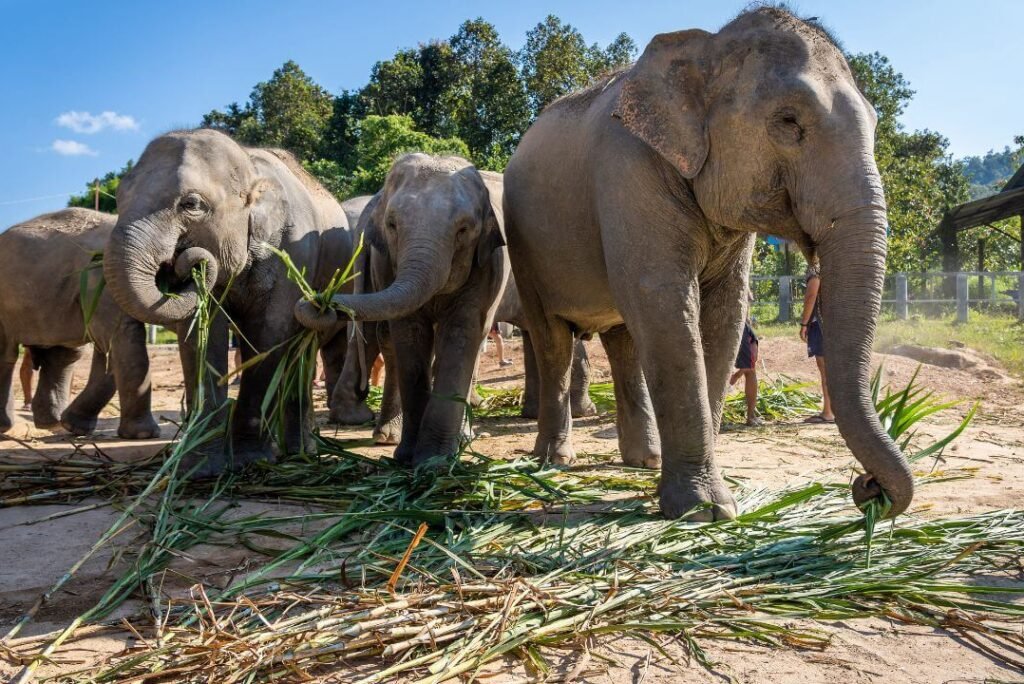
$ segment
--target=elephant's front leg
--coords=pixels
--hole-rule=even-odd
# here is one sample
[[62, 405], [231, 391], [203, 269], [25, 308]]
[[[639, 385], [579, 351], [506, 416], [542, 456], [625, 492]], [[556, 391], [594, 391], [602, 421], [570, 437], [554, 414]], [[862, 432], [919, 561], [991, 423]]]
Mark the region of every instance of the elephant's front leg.
[[[229, 322], [223, 312], [217, 311], [211, 319], [207, 335], [206, 359], [199, 359], [199, 349], [198, 330], [189, 319], [176, 326], [180, 359], [184, 378], [187, 410], [191, 416], [223, 405], [227, 399], [227, 385], [221, 382], [228, 369], [228, 334]], [[201, 403], [197, 382], [200, 372], [202, 368], [203, 379]]]
[[414, 463], [421, 426], [431, 392], [431, 361], [434, 349], [434, 332], [432, 322], [418, 313], [408, 317], [392, 321], [389, 324], [396, 365], [387, 370], [389, 375], [397, 371], [402, 413], [402, 424], [401, 439], [394, 455], [396, 461], [404, 465], [410, 465]]
[[439, 324], [436, 344], [434, 369], [435, 379], [432, 392], [423, 417], [413, 461], [418, 465], [438, 456], [448, 457], [458, 454], [461, 447], [466, 408], [478, 354], [485, 335], [483, 321], [480, 315], [467, 305]]
[[701, 317], [700, 322], [704, 362], [708, 385], [708, 399], [714, 429], [716, 436], [720, 428], [728, 380], [734, 368], [747, 310], [748, 279], [750, 259], [746, 254], [727, 277], [703, 289], [701, 295]]
[[[340, 374], [331, 391], [329, 405], [329, 418], [331, 422], [343, 425], [360, 425], [373, 420], [373, 413], [366, 404], [370, 369], [380, 350], [376, 332], [378, 327], [387, 323], [365, 322], [358, 324], [350, 324], [354, 329], [352, 337], [344, 341], [348, 347]], [[343, 334], [348, 335], [347, 329]]]
[[696, 277], [680, 273], [679, 263], [666, 259], [653, 263], [647, 258], [638, 270], [625, 274], [626, 281], [615, 288], [620, 309], [636, 343], [657, 419], [662, 448], [662, 476], [659, 491], [662, 511], [667, 517], [674, 518], [690, 513], [693, 520], [708, 520], [732, 517], [736, 511], [736, 504], [717, 467], [714, 451], [714, 424], [708, 398], [708, 381], [705, 371], [700, 326], [700, 292]]
[[[123, 316], [111, 344], [113, 373], [117, 388], [121, 411], [118, 433], [124, 439], [148, 439], [158, 437], [160, 433], [159, 427], [151, 412], [152, 382], [148, 353], [146, 347], [146, 336], [145, 325]], [[224, 361], [209, 359], [210, 365], [222, 375], [226, 369], [226, 341], [211, 340], [210, 344], [214, 349], [208, 349], [208, 356], [220, 354]]]

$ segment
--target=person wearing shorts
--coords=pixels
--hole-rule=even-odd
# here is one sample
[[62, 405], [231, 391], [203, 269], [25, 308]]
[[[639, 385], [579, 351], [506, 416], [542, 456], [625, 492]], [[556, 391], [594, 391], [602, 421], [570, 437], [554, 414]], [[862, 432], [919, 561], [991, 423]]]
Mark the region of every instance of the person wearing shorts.
[[762, 421], [757, 414], [758, 382], [756, 368], [759, 346], [758, 339], [752, 328], [748, 319], [745, 323], [735, 366], [736, 370], [730, 379], [730, 385], [735, 384], [741, 376], [744, 377], [744, 390], [746, 402], [746, 425], [752, 427], [762, 425]]
[[820, 284], [820, 273], [817, 266], [809, 266], [806, 277], [806, 290], [803, 311], [801, 318], [800, 337], [807, 345], [808, 358], [814, 358], [819, 371], [822, 389], [823, 405], [820, 413], [805, 419], [806, 423], [835, 423], [835, 418], [831, 405], [827, 383], [821, 311]]

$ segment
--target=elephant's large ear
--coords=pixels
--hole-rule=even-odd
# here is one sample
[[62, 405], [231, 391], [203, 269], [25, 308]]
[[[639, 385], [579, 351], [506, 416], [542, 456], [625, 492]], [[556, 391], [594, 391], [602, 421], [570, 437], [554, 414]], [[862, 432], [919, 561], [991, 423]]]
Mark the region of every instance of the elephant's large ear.
[[711, 35], [705, 31], [694, 29], [655, 36], [635, 65], [624, 75], [625, 81], [613, 114], [629, 131], [655, 150], [687, 178], [696, 177], [705, 162], [709, 148], [704, 97], [705, 83], [702, 66]]
[[378, 192], [367, 204], [360, 216], [358, 224], [358, 231], [363, 235], [364, 249], [371, 247], [386, 255], [388, 251], [387, 244], [383, 232], [384, 212], [387, 204], [382, 200], [382, 192]]
[[477, 244], [476, 257], [477, 265], [481, 267], [489, 260], [493, 252], [506, 244], [502, 223], [490, 201], [488, 201], [482, 232]]
[[255, 242], [274, 242], [271, 238], [284, 229], [287, 217], [287, 202], [284, 196], [283, 189], [278, 181], [269, 177], [260, 177], [251, 186], [246, 199], [246, 203], [249, 209], [249, 219], [248, 226], [250, 243]]

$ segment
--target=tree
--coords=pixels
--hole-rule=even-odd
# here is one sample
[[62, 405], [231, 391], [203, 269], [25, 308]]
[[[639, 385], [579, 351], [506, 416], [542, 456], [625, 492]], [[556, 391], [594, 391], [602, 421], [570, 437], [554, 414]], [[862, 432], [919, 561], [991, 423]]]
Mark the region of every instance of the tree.
[[954, 162], [948, 153], [948, 140], [931, 130], [906, 132], [899, 118], [915, 93], [901, 73], [897, 72], [886, 57], [876, 53], [855, 55], [848, 58], [856, 82], [877, 113], [875, 156], [886, 194], [889, 225], [889, 251], [887, 263], [889, 272], [925, 270], [940, 265], [940, 245], [936, 230], [945, 212], [968, 198], [968, 184], [961, 164]]
[[[133, 167], [133, 161], [129, 160], [121, 170], [116, 172], [112, 171], [104, 175], [99, 181], [100, 194], [99, 199], [99, 210], [105, 213], [117, 214], [116, 193], [122, 177], [128, 173]], [[86, 183], [86, 191], [80, 195], [74, 195], [69, 198], [67, 207], [81, 207], [91, 209], [95, 208], [95, 181]]]
[[465, 143], [457, 138], [438, 139], [416, 130], [411, 116], [391, 115], [387, 116], [369, 115], [359, 122], [357, 137], [357, 153], [359, 164], [353, 175], [351, 187], [353, 193], [376, 193], [382, 186], [393, 161], [400, 154], [417, 151], [438, 155], [447, 154], [469, 157], [469, 152]]
[[459, 137], [466, 142], [473, 160], [479, 167], [499, 171], [503, 170], [530, 121], [529, 100], [515, 64], [514, 53], [501, 42], [496, 27], [480, 18], [463, 23], [450, 41], [452, 51], [460, 70], [458, 84], [460, 94], [452, 99], [457, 107], [455, 118]]
[[527, 33], [526, 43], [518, 55], [523, 78], [535, 117], [552, 101], [570, 92], [585, 87], [604, 72], [627, 65], [634, 59], [637, 52], [636, 45], [628, 35], [623, 33], [616, 37], [608, 47], [602, 50], [597, 44], [588, 47], [579, 31], [552, 14], [548, 16]]
[[333, 99], [327, 91], [317, 84], [293, 61], [289, 60], [273, 73], [269, 80], [258, 84], [253, 88], [248, 104], [243, 108], [236, 103], [229, 105], [226, 112], [215, 110], [203, 116], [203, 125], [223, 130], [245, 144], [284, 147], [304, 160], [314, 159], [321, 149], [333, 115]]

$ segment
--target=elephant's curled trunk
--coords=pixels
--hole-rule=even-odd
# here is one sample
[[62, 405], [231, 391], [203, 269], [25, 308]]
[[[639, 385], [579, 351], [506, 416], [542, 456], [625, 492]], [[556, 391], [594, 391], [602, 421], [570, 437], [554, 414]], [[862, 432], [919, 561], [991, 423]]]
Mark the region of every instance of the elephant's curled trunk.
[[[142, 219], [126, 224], [119, 224], [112, 233], [104, 253], [104, 277], [114, 299], [129, 316], [143, 322], [169, 326], [176, 324], [193, 315], [198, 303], [198, 291], [195, 283], [191, 281], [191, 269], [200, 262], [206, 262], [206, 286], [212, 289], [218, 277], [218, 265], [212, 254], [205, 249], [194, 247], [187, 249], [175, 258], [176, 241], [165, 236], [152, 221]], [[163, 292], [157, 287], [156, 278], [162, 264], [173, 260], [174, 272], [180, 279], [189, 281], [182, 290], [172, 294]]]
[[[337, 307], [351, 311], [355, 321], [382, 321], [402, 318], [411, 314], [422, 307], [442, 289], [448, 280], [452, 258], [433, 246], [418, 245], [407, 250], [398, 261], [399, 265], [396, 277], [388, 287], [378, 292], [335, 295], [331, 300]], [[295, 316], [303, 326], [319, 331], [329, 329], [336, 324], [335, 313], [319, 314], [307, 302], [299, 301], [295, 309]]]
[[909, 463], [881, 425], [870, 393], [870, 360], [875, 328], [880, 309], [886, 254], [885, 211], [882, 207], [870, 206], [846, 214], [839, 218], [819, 244], [822, 271], [820, 292], [823, 317], [827, 384], [839, 430], [851, 451], [865, 469], [865, 474], [858, 477], [853, 486], [853, 497], [859, 505], [885, 491], [892, 502], [890, 517], [902, 513], [913, 499], [914, 485]]

